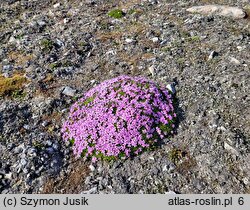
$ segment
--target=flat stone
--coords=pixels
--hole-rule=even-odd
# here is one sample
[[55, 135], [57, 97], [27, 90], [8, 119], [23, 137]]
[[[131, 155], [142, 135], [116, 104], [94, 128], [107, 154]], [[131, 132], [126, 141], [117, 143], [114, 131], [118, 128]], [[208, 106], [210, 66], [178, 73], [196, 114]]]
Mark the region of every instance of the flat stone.
[[240, 65], [242, 63], [240, 61], [233, 57], [230, 57], [230, 62], [236, 65]]
[[135, 41], [132, 39], [129, 38], [125, 39], [126, 43], [133, 43]]
[[226, 142], [224, 142], [224, 148], [232, 153], [236, 155], [239, 155], [238, 151]]
[[188, 8], [187, 11], [193, 13], [199, 13], [205, 15], [217, 15], [221, 16], [234, 18], [237, 19], [245, 18], [246, 17], [246, 13], [241, 9], [237, 7], [232, 7], [224, 5], [206, 5], [202, 6], [196, 6]]
[[76, 91], [75, 89], [71, 89], [73, 88], [66, 86], [68, 87], [65, 87], [62, 93], [62, 94], [73, 97], [75, 95]]

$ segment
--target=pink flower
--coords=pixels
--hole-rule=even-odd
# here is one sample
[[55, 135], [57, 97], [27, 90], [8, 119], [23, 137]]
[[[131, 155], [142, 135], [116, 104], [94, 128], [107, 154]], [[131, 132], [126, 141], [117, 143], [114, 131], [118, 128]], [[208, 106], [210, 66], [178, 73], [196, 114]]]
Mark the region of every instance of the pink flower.
[[174, 128], [172, 121], [177, 116], [173, 111], [172, 98], [169, 92], [162, 87], [157, 86], [154, 82], [141, 77], [118, 76], [119, 77], [103, 82], [90, 90], [71, 107], [69, 115], [62, 128], [62, 136], [65, 141], [69, 141], [74, 140], [73, 149], [74, 153], [79, 157], [83, 152], [87, 156], [92, 156], [92, 161], [96, 161], [95, 155], [101, 154], [105, 156], [117, 156], [124, 153], [128, 158], [133, 152], [140, 153], [145, 148], [152, 146], [152, 137], [161, 139], [170, 134], [161, 130], [161, 124], [167, 125]]

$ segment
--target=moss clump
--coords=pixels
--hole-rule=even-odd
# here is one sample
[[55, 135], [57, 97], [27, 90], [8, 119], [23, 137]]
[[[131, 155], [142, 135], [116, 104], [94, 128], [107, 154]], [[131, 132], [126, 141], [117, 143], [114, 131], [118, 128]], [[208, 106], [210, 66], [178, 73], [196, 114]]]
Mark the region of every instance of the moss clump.
[[94, 101], [95, 97], [91, 97], [87, 98], [83, 103], [85, 107], [86, 106], [90, 103]]
[[14, 92], [13, 90], [11, 94], [12, 98], [17, 99], [24, 99], [26, 95], [26, 93], [22, 90], [14, 90]]
[[0, 76], [0, 96], [11, 95], [17, 93], [17, 91], [21, 91], [24, 85], [27, 81], [27, 80], [23, 75], [19, 74], [16, 74], [9, 78], [6, 78], [2, 76]]
[[42, 50], [47, 51], [51, 51], [53, 49], [53, 45], [54, 45], [52, 41], [48, 39], [43, 39], [42, 41], [41, 39], [40, 45], [42, 49]]
[[185, 156], [185, 152], [177, 148], [173, 148], [169, 153], [168, 156], [169, 154], [169, 159], [175, 163], [176, 164]]
[[60, 65], [57, 63], [51, 63], [50, 65], [49, 63], [49, 68], [53, 70], [59, 67]]
[[124, 12], [123, 14], [122, 10], [118, 9], [113, 9], [115, 10], [111, 10], [108, 14], [108, 16], [114, 18], [119, 19], [123, 17], [124, 16]]

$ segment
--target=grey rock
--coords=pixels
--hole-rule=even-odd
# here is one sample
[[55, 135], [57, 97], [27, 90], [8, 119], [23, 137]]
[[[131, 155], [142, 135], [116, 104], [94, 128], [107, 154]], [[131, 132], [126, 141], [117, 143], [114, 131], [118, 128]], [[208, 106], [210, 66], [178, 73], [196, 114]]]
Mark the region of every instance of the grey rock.
[[170, 163], [169, 166], [168, 170], [170, 171], [168, 172], [172, 172], [176, 169], [176, 165], [174, 163]]
[[29, 148], [27, 152], [27, 155], [30, 157], [36, 157], [37, 155], [37, 149], [33, 148]]
[[54, 153], [54, 149], [51, 147], [47, 148], [46, 147], [46, 152], [49, 154], [53, 154]]
[[14, 153], [16, 154], [21, 153], [24, 149], [24, 144], [22, 144], [14, 148]]
[[22, 166], [25, 166], [27, 164], [27, 160], [23, 158], [23, 160], [22, 158], [20, 162]]
[[15, 144], [11, 143], [10, 142], [7, 146], [7, 147], [8, 150], [12, 150], [15, 146]]
[[12, 71], [13, 69], [13, 65], [4, 65], [3, 67], [3, 71]]
[[12, 179], [12, 173], [11, 172], [7, 174], [6, 173], [4, 177], [7, 179], [10, 179], [8, 180]]
[[205, 5], [203, 6], [197, 6], [191, 7], [186, 10], [189, 12], [196, 13], [200, 13], [206, 15], [218, 15], [227, 17], [231, 17], [236, 19], [240, 19], [246, 17], [246, 13], [241, 9], [236, 7], [232, 7], [224, 5]]
[[62, 93], [63, 94], [67, 96], [69, 96], [73, 97], [75, 95], [76, 91], [75, 89], [71, 89], [73, 88], [66, 86], [68, 87], [65, 87]]

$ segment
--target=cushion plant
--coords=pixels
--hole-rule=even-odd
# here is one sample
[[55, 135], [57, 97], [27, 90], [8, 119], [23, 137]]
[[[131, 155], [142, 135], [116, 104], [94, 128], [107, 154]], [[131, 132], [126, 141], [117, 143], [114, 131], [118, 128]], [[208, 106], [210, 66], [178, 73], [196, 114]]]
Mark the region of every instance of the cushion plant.
[[160, 86], [151, 81], [141, 77], [118, 76], [120, 77], [109, 80], [103, 82], [90, 90], [71, 107], [69, 115], [62, 127], [63, 139], [72, 143], [74, 153], [78, 156], [83, 156], [92, 157], [94, 161], [95, 158], [109, 159], [118, 158], [123, 156], [128, 157], [139, 153], [146, 149], [149, 149], [155, 146], [157, 142], [164, 138], [171, 133], [174, 126], [174, 120], [175, 116], [171, 93], [162, 86]]

